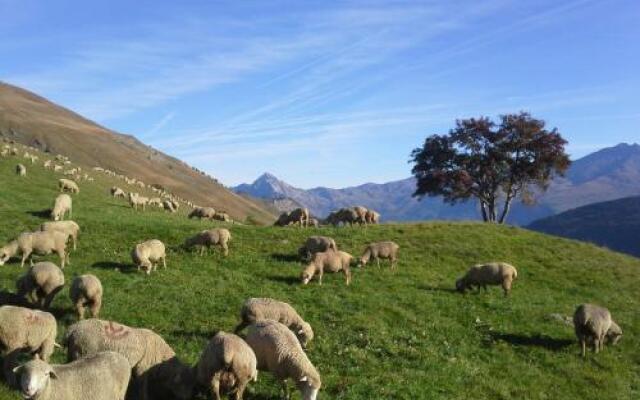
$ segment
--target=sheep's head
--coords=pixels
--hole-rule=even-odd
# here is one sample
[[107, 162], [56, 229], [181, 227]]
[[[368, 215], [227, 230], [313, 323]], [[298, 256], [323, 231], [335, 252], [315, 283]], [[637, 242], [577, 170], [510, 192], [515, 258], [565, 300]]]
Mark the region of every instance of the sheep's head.
[[13, 369], [14, 374], [20, 377], [20, 387], [22, 394], [25, 399], [31, 399], [37, 397], [40, 393], [46, 389], [50, 379], [57, 379], [57, 377], [51, 366], [47, 363], [37, 358], [34, 360]]
[[10, 246], [5, 246], [1, 248], [0, 249], [0, 266], [4, 265], [15, 253]]
[[303, 322], [296, 332], [296, 336], [297, 336], [303, 348], [307, 348], [308, 344], [314, 337], [314, 333], [312, 328], [310, 324], [306, 322]]
[[464, 293], [466, 289], [466, 285], [464, 280], [462, 279], [458, 279], [456, 282], [456, 290], [462, 293]]
[[618, 324], [616, 322], [612, 321], [611, 327], [609, 329], [606, 334], [606, 338], [607, 342], [613, 344], [611, 345], [616, 345], [621, 338], [622, 336], [622, 331]]
[[178, 370], [175, 374], [171, 383], [171, 391], [177, 399], [186, 400], [193, 398], [196, 385], [196, 374], [194, 370], [176, 360]]
[[313, 277], [315, 271], [315, 267], [311, 264], [304, 269], [301, 274], [301, 282], [305, 285], [309, 283]]
[[296, 381], [296, 385], [301, 392], [303, 400], [316, 400], [321, 384], [319, 377], [314, 377], [306, 375]]
[[236, 377], [234, 373], [230, 371], [223, 371], [220, 376], [220, 386], [221, 392], [225, 393], [229, 393], [233, 391], [236, 387], [237, 383]]

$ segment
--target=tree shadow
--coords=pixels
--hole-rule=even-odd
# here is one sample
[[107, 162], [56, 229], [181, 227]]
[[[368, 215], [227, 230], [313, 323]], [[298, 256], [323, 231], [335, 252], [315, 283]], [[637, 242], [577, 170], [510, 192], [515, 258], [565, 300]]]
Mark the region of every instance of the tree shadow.
[[266, 277], [268, 279], [276, 282], [285, 283], [292, 286], [301, 284], [299, 277], [295, 276], [289, 276], [270, 275]]
[[441, 287], [425, 285], [421, 284], [417, 286], [418, 289], [427, 291], [442, 292], [453, 293], [457, 293], [459, 292], [455, 289], [450, 287]]
[[100, 262], [97, 262], [91, 265], [92, 268], [98, 268], [108, 270], [115, 270], [122, 273], [133, 273], [137, 272], [137, 267], [132, 264], [121, 263], [109, 261], [104, 261]]
[[490, 339], [495, 342], [500, 341], [509, 343], [515, 346], [519, 346], [540, 347], [548, 349], [548, 350], [557, 351], [561, 350], [573, 344], [574, 340], [564, 339], [558, 339], [539, 334], [530, 336], [518, 334], [512, 334], [496, 332], [487, 332]]
[[276, 261], [283, 262], [296, 262], [300, 261], [298, 256], [297, 255], [278, 253], [271, 253], [271, 258]]
[[27, 211], [27, 214], [36, 217], [43, 219], [50, 219], [51, 217], [51, 209], [44, 209], [46, 210], [34, 211]]

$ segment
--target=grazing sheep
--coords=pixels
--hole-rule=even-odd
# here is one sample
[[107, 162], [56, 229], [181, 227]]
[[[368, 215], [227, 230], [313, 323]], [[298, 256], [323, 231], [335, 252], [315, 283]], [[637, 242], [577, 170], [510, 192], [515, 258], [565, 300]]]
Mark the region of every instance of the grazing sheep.
[[456, 289], [463, 293], [469, 288], [476, 286], [479, 292], [481, 287], [487, 290], [487, 285], [501, 285], [504, 291], [504, 295], [508, 296], [511, 290], [512, 284], [517, 277], [517, 272], [516, 268], [509, 264], [501, 262], [494, 262], [490, 263], [473, 265], [468, 271], [464, 277], [456, 281]]
[[188, 215], [189, 219], [193, 218], [206, 219], [213, 219], [215, 216], [216, 212], [214, 208], [208, 207], [195, 207]]
[[329, 214], [325, 220], [327, 224], [331, 224], [337, 227], [341, 223], [344, 225], [352, 225], [358, 222], [359, 218], [357, 213], [354, 209], [350, 208], [343, 208]]
[[79, 193], [79, 189], [78, 185], [74, 181], [67, 179], [59, 179], [58, 184], [58, 186], [60, 190], [60, 192], [68, 192], [76, 194]]
[[22, 276], [16, 281], [17, 295], [21, 297], [26, 297], [33, 303], [44, 309], [48, 309], [56, 294], [63, 288], [65, 281], [63, 272], [54, 263], [48, 262], [39, 262], [29, 269], [27, 273]]
[[125, 198], [127, 197], [125, 192], [122, 189], [115, 186], [110, 189], [110, 191], [111, 195], [115, 198], [122, 197], [120, 198]]
[[142, 211], [145, 211], [145, 206], [149, 203], [149, 199], [145, 197], [141, 196], [136, 193], [129, 193], [129, 202], [132, 208], [136, 209], [137, 211], [140, 206], [142, 209]]
[[216, 212], [216, 213], [213, 218], [215, 220], [216, 220], [224, 222], [231, 222], [232, 220], [230, 216], [225, 212]]
[[161, 198], [157, 197], [153, 198], [150, 198], [148, 202], [148, 205], [152, 206], [156, 206], [160, 208], [164, 207], [163, 206], [163, 202]]
[[373, 258], [376, 262], [379, 269], [380, 266], [380, 259], [386, 259], [390, 260], [392, 270], [396, 267], [399, 245], [392, 241], [384, 241], [382, 242], [372, 243], [368, 245], [360, 258], [359, 263], [361, 266], [365, 266]]
[[25, 166], [22, 164], [18, 164], [16, 167], [16, 173], [17, 175], [22, 177], [26, 176], [27, 171]]
[[323, 252], [328, 250], [332, 250], [337, 251], [338, 249], [334, 239], [324, 236], [310, 236], [306, 241], [304, 245], [298, 249], [298, 254], [302, 260], [309, 260], [315, 253], [319, 252]]
[[60, 232], [67, 235], [67, 241], [70, 237], [72, 239], [73, 249], [76, 250], [77, 246], [77, 242], [80, 229], [79, 225], [76, 222], [69, 220], [65, 221], [54, 221], [42, 223], [40, 227], [40, 231], [55, 231]]
[[309, 225], [315, 228], [318, 228], [320, 225], [319, 219], [311, 217], [309, 221]]
[[80, 320], [84, 319], [85, 307], [89, 307], [90, 314], [92, 318], [96, 318], [100, 311], [102, 302], [103, 288], [99, 279], [95, 275], [89, 274], [81, 275], [73, 279], [69, 292], [70, 298], [75, 307]]
[[53, 168], [53, 164], [52, 160], [46, 160], [45, 162], [44, 160], [43, 167], [46, 169], [51, 169]]
[[366, 213], [365, 218], [367, 224], [378, 224], [380, 219], [380, 214], [377, 212], [373, 210], [369, 209]]
[[224, 228], [215, 228], [217, 229], [204, 230], [200, 232], [192, 237], [187, 239], [184, 244], [184, 248], [190, 248], [196, 246], [200, 246], [200, 255], [204, 255], [205, 247], [207, 250], [212, 246], [217, 245], [222, 248], [224, 256], [227, 256], [229, 251], [228, 243], [231, 239], [230, 231]]
[[295, 335], [284, 325], [276, 321], [262, 320], [249, 326], [246, 342], [253, 350], [256, 356], [259, 370], [271, 372], [277, 380], [281, 382], [286, 398], [289, 399], [289, 388], [287, 384], [287, 379], [292, 379], [301, 393], [303, 400], [315, 400], [321, 385], [321, 377], [305, 353]]
[[274, 224], [274, 226], [285, 226], [298, 224], [302, 227], [309, 226], [309, 222], [310, 214], [308, 208], [297, 208], [289, 212], [285, 212], [280, 215], [278, 219]]
[[362, 225], [367, 223], [366, 220], [367, 208], [360, 206], [356, 206], [352, 207], [352, 209], [355, 213], [357, 217], [356, 218], [356, 222]]
[[162, 261], [164, 269], [166, 266], [166, 254], [165, 245], [159, 240], [153, 239], [137, 244], [131, 253], [132, 259], [138, 270], [143, 269], [148, 274], [157, 269], [157, 263]]
[[310, 324], [303, 320], [294, 308], [287, 303], [268, 298], [249, 298], [243, 305], [240, 313], [241, 321], [235, 330], [236, 334], [254, 322], [261, 320], [272, 320], [280, 322], [289, 328], [296, 336], [299, 340], [303, 348], [306, 348], [308, 344], [314, 337], [314, 333]]
[[301, 275], [301, 280], [304, 285], [308, 284], [317, 272], [318, 276], [319, 284], [322, 285], [322, 278], [325, 270], [329, 272], [336, 272], [343, 271], [346, 278], [346, 284], [349, 285], [351, 281], [351, 276], [350, 265], [353, 259], [353, 256], [343, 251], [337, 251], [330, 250], [323, 252], [315, 253], [309, 265], [304, 268]]
[[148, 398], [149, 388], [157, 387], [170, 393], [176, 398], [185, 400], [191, 398], [195, 384], [195, 377], [191, 368], [180, 361], [171, 347], [156, 333], [148, 329], [132, 328], [115, 322], [96, 319], [86, 319], [71, 325], [66, 332], [63, 343], [67, 348], [67, 357], [69, 361], [75, 360], [104, 351], [116, 351], [125, 357], [133, 370], [133, 376], [141, 385], [142, 399]]
[[575, 333], [581, 345], [582, 352], [582, 356], [586, 357], [586, 347], [587, 341], [593, 345], [593, 351], [597, 353], [604, 348], [605, 341], [614, 345], [618, 342], [622, 335], [622, 330], [612, 319], [610, 312], [606, 308], [591, 304], [582, 304], [576, 308], [573, 318]]
[[55, 171], [53, 172], [58, 172], [62, 171], [63, 167], [59, 165], [54, 165], [53, 170]]
[[162, 203], [162, 207], [167, 211], [174, 213], [178, 210], [177, 209], [175, 206], [176, 203], [169, 200], [163, 200]]
[[39, 359], [33, 360], [14, 369], [15, 374], [20, 377], [20, 386], [24, 398], [40, 400], [124, 400], [127, 390], [131, 375], [131, 368], [126, 358], [115, 352], [108, 351], [99, 353], [64, 365], [51, 365]]
[[[236, 400], [242, 400], [244, 391], [249, 381], [257, 381], [257, 362], [255, 354], [245, 341], [236, 335], [224, 332], [218, 332], [210, 341], [201, 355], [196, 367], [197, 380], [199, 384], [210, 389], [211, 396], [216, 400], [221, 400], [221, 392], [233, 393]], [[221, 376], [224, 372], [233, 374], [230, 387], [221, 386]], [[229, 378], [226, 378], [224, 383], [229, 384]]]
[[51, 211], [51, 218], [56, 221], [64, 220], [66, 214], [68, 213], [70, 219], [72, 216], [72, 201], [71, 197], [67, 194], [59, 194], [54, 201], [54, 205]]
[[39, 231], [37, 232], [28, 232], [20, 234], [17, 238], [0, 249], [0, 266], [7, 262], [10, 258], [20, 254], [22, 255], [21, 262], [21, 267], [24, 267], [24, 262], [34, 253], [40, 255], [46, 255], [54, 252], [59, 256], [62, 268], [64, 269], [65, 263], [69, 263], [69, 257], [66, 248], [67, 235], [60, 232], [54, 231], [47, 231], [45, 232]]
[[12, 370], [20, 353], [36, 353], [41, 359], [46, 361], [53, 354], [57, 332], [57, 325], [54, 316], [47, 312], [34, 310], [26, 308], [6, 305], [0, 307], [0, 346], [4, 359], [4, 371], [5, 377], [10, 384], [14, 382]]

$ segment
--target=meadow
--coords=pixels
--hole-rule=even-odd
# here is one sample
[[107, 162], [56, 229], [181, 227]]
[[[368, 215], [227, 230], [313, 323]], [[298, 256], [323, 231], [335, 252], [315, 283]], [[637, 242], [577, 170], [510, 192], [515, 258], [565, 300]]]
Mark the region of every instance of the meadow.
[[[640, 260], [588, 244], [531, 232], [524, 229], [471, 222], [437, 222], [359, 227], [303, 229], [266, 227], [188, 220], [183, 206], [177, 215], [156, 209], [136, 213], [124, 200], [110, 198], [108, 188], [117, 182], [93, 172], [96, 182], [80, 183], [81, 192], [74, 197], [73, 219], [82, 226], [78, 248], [71, 256], [71, 264], [64, 270], [67, 283], [82, 272], [98, 275], [105, 288], [103, 308], [100, 317], [133, 326], [153, 329], [164, 337], [184, 361], [194, 364], [213, 331], [234, 329], [242, 302], [249, 297], [271, 297], [291, 303], [316, 331], [307, 353], [322, 375], [321, 399], [594, 399], [640, 399]], [[46, 218], [56, 194], [59, 175], [27, 163], [28, 175], [23, 179], [14, 174], [17, 158], [1, 158], [0, 163], [0, 242], [5, 243], [23, 231], [36, 229]], [[384, 261], [380, 270], [373, 265], [354, 270], [353, 283], [347, 287], [342, 274], [327, 274], [321, 287], [314, 281], [305, 287], [298, 282], [301, 266], [295, 253], [306, 237], [315, 234], [333, 236], [341, 249], [358, 256], [369, 241], [394, 240], [401, 246], [398, 269], [392, 272]], [[589, 302], [607, 306], [625, 333], [619, 345], [582, 360], [572, 327], [551, 315], [571, 316], [577, 304]], [[495, 260], [514, 264], [519, 271], [511, 297], [505, 298], [497, 286], [487, 292], [460, 294], [453, 290], [455, 281], [471, 264]], [[162, 240], [168, 247], [168, 267], [148, 276], [138, 272], [131, 264], [129, 253], [136, 243], [153, 237]], [[216, 250], [202, 257], [181, 247], [185, 238], [205, 228], [224, 225], [232, 231], [229, 257]], [[59, 340], [75, 320], [66, 287], [52, 303], [59, 325]], [[258, 382], [250, 385], [245, 399], [278, 399], [279, 387], [268, 373], [261, 373]], [[0, 290], [14, 292], [16, 278], [24, 272], [16, 259], [0, 268]], [[19, 393], [0, 383], [0, 399], [20, 399]], [[64, 351], [57, 350], [53, 361], [64, 362]]]

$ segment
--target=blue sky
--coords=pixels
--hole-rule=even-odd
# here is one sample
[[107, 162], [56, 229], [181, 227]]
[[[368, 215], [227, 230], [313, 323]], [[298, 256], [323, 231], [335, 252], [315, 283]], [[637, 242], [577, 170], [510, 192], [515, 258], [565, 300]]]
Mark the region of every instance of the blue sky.
[[408, 154], [430, 134], [446, 132], [458, 118], [526, 110], [556, 127], [570, 141], [569, 152], [576, 158], [600, 148], [622, 142], [640, 142], [640, 73], [640, 2], [633, 0], [524, 1], [520, 0], [458, 1], [64, 1], [0, 0], [0, 80], [27, 88], [119, 132], [132, 134], [149, 144], [213, 174], [227, 185], [250, 181], [266, 170], [299, 187], [327, 186], [336, 187], [400, 179], [409, 176]]

